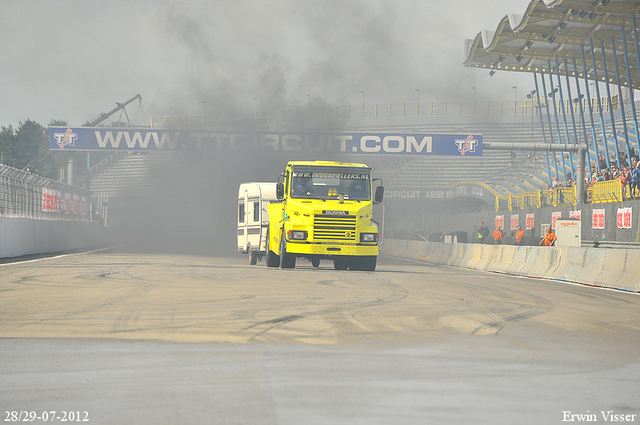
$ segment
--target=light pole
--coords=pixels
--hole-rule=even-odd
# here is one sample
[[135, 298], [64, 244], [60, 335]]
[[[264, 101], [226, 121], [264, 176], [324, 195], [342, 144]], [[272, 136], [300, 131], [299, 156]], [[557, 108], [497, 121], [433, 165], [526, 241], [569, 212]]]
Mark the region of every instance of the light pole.
[[415, 90], [417, 93], [417, 117], [421, 116], [420, 115], [420, 90], [421, 89], [417, 88]]
[[255, 102], [255, 120], [257, 123], [258, 117], [258, 101], [257, 96], [254, 96], [253, 99]]
[[364, 118], [365, 114], [365, 92], [364, 90], [360, 90], [360, 92], [362, 95], [362, 118]]
[[477, 89], [476, 91], [476, 86], [472, 86], [471, 88], [474, 92], [473, 105], [473, 114], [475, 117], [476, 109], [476, 95]]
[[[534, 119], [533, 117], [535, 112], [534, 103], [535, 105], [534, 99], [534, 95], [538, 92], [535, 90], [531, 90], [526, 96], [531, 102], [530, 108], [531, 108], [530, 112], [531, 112], [531, 140], [533, 143], [534, 133], [533, 125]], [[534, 155], [534, 160], [535, 158], [535, 153]]]
[[205, 125], [205, 115], [206, 117], [205, 110], [205, 100], [203, 100], [201, 101], [202, 105], [202, 126], [204, 129]]
[[310, 121], [310, 92], [307, 92], [306, 94], [307, 98], [308, 110], [308, 118]]
[[514, 90], [514, 122], [516, 121], [517, 109], [517, 87], [518, 86], [514, 85], [512, 87]]

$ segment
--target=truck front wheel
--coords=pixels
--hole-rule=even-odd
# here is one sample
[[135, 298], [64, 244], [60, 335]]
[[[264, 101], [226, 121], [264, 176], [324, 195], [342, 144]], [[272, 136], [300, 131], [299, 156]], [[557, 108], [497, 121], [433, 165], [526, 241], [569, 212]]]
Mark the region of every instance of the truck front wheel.
[[375, 271], [377, 260], [377, 256], [362, 256], [358, 257], [353, 257], [350, 268], [351, 270], [364, 271]]
[[286, 242], [283, 236], [281, 240], [280, 265], [281, 268], [295, 268], [296, 256], [286, 252]]
[[347, 270], [349, 267], [350, 263], [350, 259], [342, 257], [335, 257], [333, 261], [334, 261], [334, 266], [335, 270]]

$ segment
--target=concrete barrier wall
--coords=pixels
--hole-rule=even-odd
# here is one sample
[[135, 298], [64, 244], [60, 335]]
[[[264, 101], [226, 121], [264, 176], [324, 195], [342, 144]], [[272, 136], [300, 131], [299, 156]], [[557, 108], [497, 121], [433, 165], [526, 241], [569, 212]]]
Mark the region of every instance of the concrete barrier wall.
[[0, 217], [0, 258], [16, 257], [25, 255], [42, 254], [80, 249], [105, 244], [105, 230], [100, 224], [93, 222], [39, 220], [23, 218]]
[[540, 278], [555, 279], [578, 283], [625, 290], [640, 293], [640, 250], [573, 247], [550, 247], [528, 246], [435, 243], [410, 240], [388, 239], [383, 242], [382, 254], [430, 263], [442, 264], [488, 271]]

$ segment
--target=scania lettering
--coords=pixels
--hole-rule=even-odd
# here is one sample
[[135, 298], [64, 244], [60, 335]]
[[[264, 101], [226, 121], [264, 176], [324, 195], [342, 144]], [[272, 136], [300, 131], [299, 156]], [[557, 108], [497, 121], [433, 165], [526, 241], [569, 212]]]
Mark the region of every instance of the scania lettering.
[[[373, 220], [373, 204], [382, 202], [384, 191], [381, 179], [371, 179], [371, 168], [363, 164], [320, 161], [293, 161], [288, 163], [276, 186], [276, 196], [279, 202], [271, 202], [267, 207], [269, 219], [267, 242], [264, 255], [267, 267], [295, 268], [297, 258], [309, 259], [314, 267], [318, 267], [321, 260], [332, 260], [335, 269], [375, 271], [380, 241], [380, 226]], [[379, 183], [374, 191], [374, 181]]]

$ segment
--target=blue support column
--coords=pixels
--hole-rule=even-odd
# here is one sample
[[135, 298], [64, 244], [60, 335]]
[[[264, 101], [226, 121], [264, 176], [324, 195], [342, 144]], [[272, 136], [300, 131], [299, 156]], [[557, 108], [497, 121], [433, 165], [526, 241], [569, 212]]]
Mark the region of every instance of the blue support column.
[[[581, 93], [578, 75], [577, 64], [575, 58], [573, 58], [573, 71], [575, 80], [577, 95], [578, 93], [577, 102], [579, 109], [583, 133], [584, 143], [589, 146], [588, 136], [587, 135], [584, 115], [584, 111], [582, 106], [582, 102], [583, 96]], [[589, 177], [589, 181], [591, 178], [592, 171], [591, 168], [591, 158], [588, 147], [586, 151], [587, 168]], [[574, 126], [574, 131], [576, 139], [576, 144], [578, 139], [575, 121], [572, 109], [572, 118]], [[567, 67], [566, 58], [565, 60], [565, 70]]]
[[607, 68], [606, 54], [604, 44], [604, 40], [600, 38], [600, 44], [603, 61], [603, 66], [606, 85], [605, 85], [607, 93], [607, 98], [609, 109], [611, 124], [613, 133], [614, 143], [616, 154], [616, 160], [618, 168], [620, 168], [620, 156], [616, 130], [615, 125], [615, 119], [613, 111], [613, 106], [611, 98], [611, 94], [609, 84], [609, 80]]
[[[550, 113], [546, 87], [544, 76], [544, 74], [541, 74], [541, 78], [543, 87], [543, 92], [545, 99], [546, 110], [549, 124], [550, 132], [550, 145], [553, 141], [553, 128]], [[555, 167], [556, 177], [559, 177], [558, 165], [556, 157], [553, 151], [553, 160]]]
[[[560, 99], [560, 103], [562, 107], [563, 124], [564, 128], [566, 144], [570, 144], [570, 142], [567, 124], [566, 108], [564, 98], [562, 84], [562, 80], [560, 74], [559, 68], [560, 68], [559, 62], [557, 57], [555, 58], [556, 66], [556, 74], [558, 78], [558, 82]], [[571, 179], [573, 181], [575, 181], [574, 168], [573, 163], [573, 159], [571, 154], [569, 151], [569, 159]], [[567, 74], [567, 85], [568, 83], [568, 76], [567, 71], [565, 66], [565, 74]], [[566, 180], [566, 175], [565, 178], [565, 183], [567, 183]], [[564, 159], [564, 153], [562, 153], [563, 157]]]
[[[544, 122], [543, 123], [542, 107], [540, 99], [540, 92], [537, 80], [537, 74], [538, 73], [534, 72], [534, 80], [536, 91], [537, 100], [538, 106], [538, 113], [540, 118], [540, 122], [542, 131], [543, 143], [547, 144], [546, 140]], [[548, 176], [548, 183], [550, 186], [552, 182], [550, 169], [549, 162], [548, 152], [545, 151], [545, 157], [547, 166]]]
[[585, 87], [587, 102], [589, 109], [589, 111], [591, 126], [590, 126], [594, 144], [594, 152], [596, 160], [596, 168], [600, 173], [599, 154], [596, 134], [595, 131], [595, 124], [593, 116], [593, 109], [591, 101], [591, 96], [589, 88], [588, 72], [588, 68], [586, 62], [584, 50], [584, 46], [581, 46], [581, 51], [583, 70], [583, 76], [585, 83]]
[[[632, 84], [630, 69], [629, 57], [627, 48], [626, 37], [626, 33], [623, 26], [622, 28], [622, 35], [623, 47], [625, 55], [625, 62], [627, 77], [627, 85], [629, 89], [632, 112], [634, 118], [634, 122], [636, 139], [636, 145], [637, 149], [636, 154], [640, 155], [640, 134], [639, 129], [636, 109], [634, 97], [634, 90]], [[636, 54], [638, 54], [639, 45], [636, 41]], [[636, 35], [635, 20], [634, 20], [634, 39]], [[640, 57], [638, 57], [638, 61], [640, 64]], [[629, 160], [630, 166], [631, 164], [631, 160]]]
[[[562, 143], [561, 137], [561, 133], [559, 124], [559, 120], [555, 95], [556, 90], [553, 87], [553, 77], [551, 63], [552, 62], [548, 61], [549, 73], [550, 83], [551, 87], [551, 91], [550, 93], [552, 98], [554, 109], [554, 115], [556, 124], [556, 128], [558, 137], [558, 143]], [[562, 173], [561, 178], [563, 181], [565, 178], [566, 170], [566, 166], [564, 158], [564, 153], [561, 152]]]
[[596, 90], [597, 101], [599, 112], [600, 123], [605, 155], [605, 159], [607, 168], [610, 168], [610, 160], [608, 152], [608, 147], [605, 130], [601, 98], [599, 88], [599, 82], [597, 74], [597, 69], [595, 65], [595, 52], [593, 44], [593, 39], [590, 39], [591, 55], [592, 61], [592, 65]]
[[[566, 58], [564, 59], [565, 75], [566, 81], [568, 94], [568, 98], [571, 112], [572, 124], [574, 136], [574, 144], [578, 144], [578, 138], [577, 129], [574, 110], [572, 94], [570, 86], [570, 82], [568, 66], [568, 62]], [[577, 78], [576, 81], [577, 83]], [[586, 144], [586, 139], [585, 142]]]
[[[616, 79], [618, 88], [618, 92], [619, 102], [621, 109], [623, 126], [624, 130], [625, 144], [627, 156], [627, 165], [630, 166], [631, 164], [631, 157], [627, 125], [626, 116], [620, 76], [619, 67], [618, 63], [615, 43], [615, 39], [611, 39], [614, 59], [614, 63], [616, 72]], [[624, 35], [624, 27], [622, 27], [623, 33]]]

